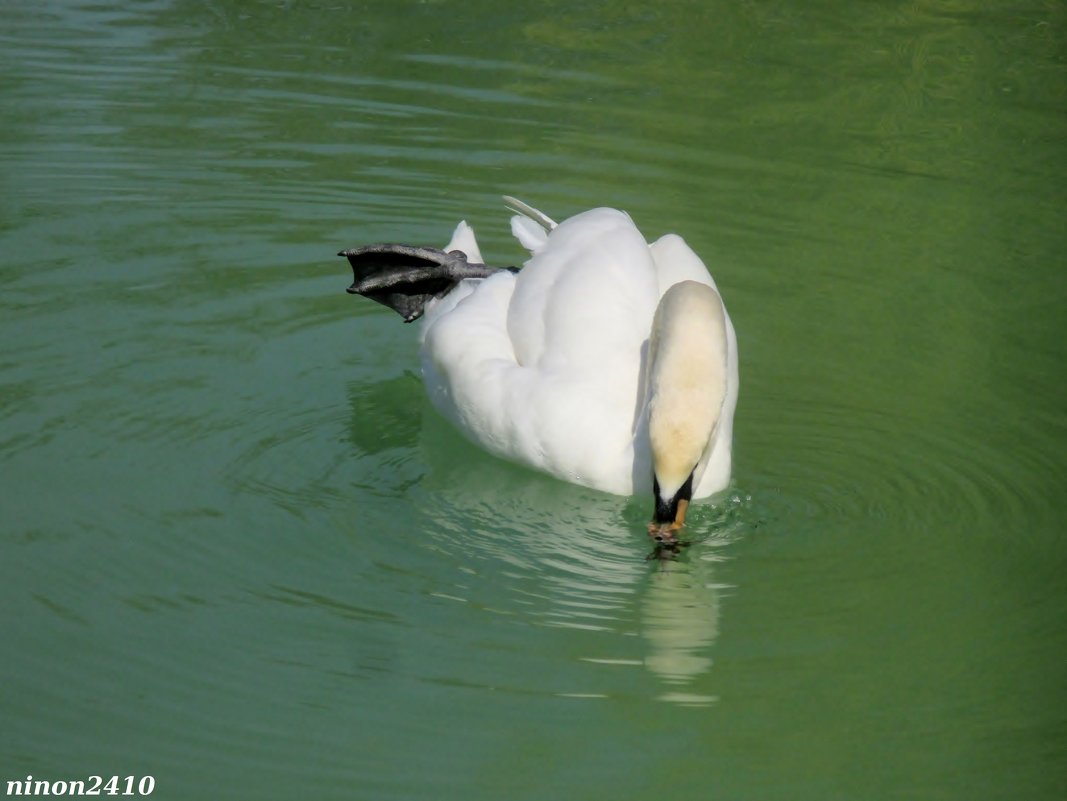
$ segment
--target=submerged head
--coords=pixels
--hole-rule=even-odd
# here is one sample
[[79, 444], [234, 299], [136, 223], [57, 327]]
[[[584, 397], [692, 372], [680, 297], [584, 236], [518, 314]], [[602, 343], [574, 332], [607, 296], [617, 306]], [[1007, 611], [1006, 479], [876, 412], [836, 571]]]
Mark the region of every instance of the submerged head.
[[653, 464], [654, 514], [649, 526], [649, 534], [660, 541], [672, 541], [685, 519], [687, 508], [710, 457], [727, 391], [727, 344], [725, 314], [721, 299], [712, 287], [696, 281], [683, 281], [670, 287], [662, 297], [656, 311], [649, 343], [648, 364], [648, 425]]

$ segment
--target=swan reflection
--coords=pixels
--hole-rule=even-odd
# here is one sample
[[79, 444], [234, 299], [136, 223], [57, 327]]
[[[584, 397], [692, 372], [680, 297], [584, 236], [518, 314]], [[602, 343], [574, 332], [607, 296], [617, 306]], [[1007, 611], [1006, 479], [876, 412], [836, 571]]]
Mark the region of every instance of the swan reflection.
[[719, 593], [711, 578], [711, 564], [697, 553], [692, 553], [689, 559], [663, 562], [649, 578], [646, 591], [639, 601], [640, 630], [647, 647], [644, 665], [665, 687], [660, 699], [691, 705], [708, 705], [716, 700], [714, 696], [692, 692], [690, 686], [696, 679], [709, 671], [712, 665], [711, 650], [718, 633], [719, 613]]
[[[716, 699], [707, 692], [712, 653], [719, 628], [720, 586], [713, 581], [719, 550], [733, 539], [735, 501], [730, 499], [694, 508], [689, 526], [690, 546], [664, 559], [649, 560], [644, 505], [562, 482], [485, 457], [430, 411], [422, 421], [419, 461], [430, 468], [420, 477], [410, 509], [416, 516], [412, 530], [421, 532], [411, 543], [434, 551], [428, 595], [470, 601], [471, 615], [501, 615], [543, 631], [525, 638], [536, 655], [518, 647], [509, 677], [564, 697], [621, 698], [637, 695], [685, 705], [709, 705]], [[492, 622], [466, 619], [464, 628], [491, 630]], [[527, 674], [528, 662], [542, 665], [539, 674]]]

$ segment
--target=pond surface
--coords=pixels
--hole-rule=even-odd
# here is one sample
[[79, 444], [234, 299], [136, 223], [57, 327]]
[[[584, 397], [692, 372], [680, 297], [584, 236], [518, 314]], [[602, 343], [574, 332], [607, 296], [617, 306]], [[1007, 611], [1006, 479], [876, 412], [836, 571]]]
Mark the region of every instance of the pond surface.
[[[1067, 320], [1067, 8], [1060, 2], [771, 3], [337, 2], [9, 0], [0, 23], [0, 288], [0, 781], [153, 775], [158, 799], [1061, 799], [1067, 796], [1067, 469]], [[560, 219], [597, 204], [625, 208], [649, 238], [679, 231], [713, 270], [739, 333], [742, 378], [732, 488], [691, 515], [693, 544], [676, 562], [646, 562], [649, 501], [598, 494], [500, 463], [468, 444], [429, 408], [418, 377], [417, 328], [344, 290], [351, 277], [338, 249], [381, 240], [443, 245], [461, 217], [473, 223], [490, 262], [519, 262], [499, 195], [514, 194]]]

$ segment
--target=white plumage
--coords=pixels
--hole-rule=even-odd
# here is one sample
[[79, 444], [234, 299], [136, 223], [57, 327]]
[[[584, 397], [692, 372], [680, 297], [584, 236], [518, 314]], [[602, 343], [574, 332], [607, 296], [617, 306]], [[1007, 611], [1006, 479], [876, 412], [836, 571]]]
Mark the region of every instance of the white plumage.
[[[707, 268], [679, 235], [668, 234], [649, 245], [626, 213], [608, 208], [591, 209], [556, 225], [541, 213], [508, 199], [521, 214], [512, 219], [512, 231], [532, 255], [519, 272], [499, 271], [486, 278], [468, 279], [426, 306], [421, 348], [424, 379], [433, 405], [471, 439], [491, 453], [578, 484], [621, 495], [650, 491], [655, 473], [662, 499], [675, 495], [691, 475], [692, 497], [703, 497], [724, 489], [730, 480], [732, 429], [738, 391], [738, 357], [735, 331]], [[462, 250], [472, 263], [482, 261], [472, 229], [461, 222], [447, 250]]]

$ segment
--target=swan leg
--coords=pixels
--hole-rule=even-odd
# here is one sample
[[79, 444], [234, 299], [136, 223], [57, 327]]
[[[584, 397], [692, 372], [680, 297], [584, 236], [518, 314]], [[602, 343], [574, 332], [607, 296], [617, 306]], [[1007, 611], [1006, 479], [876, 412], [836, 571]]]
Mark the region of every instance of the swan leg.
[[347, 257], [353, 270], [354, 280], [347, 293], [363, 295], [400, 313], [405, 322], [412, 322], [423, 314], [427, 303], [448, 293], [462, 280], [470, 278], [485, 278], [502, 269], [514, 270], [515, 268], [497, 268], [478, 263], [469, 263], [463, 251], [446, 252], [436, 248], [391, 244], [376, 244], [342, 251], [338, 255]]

